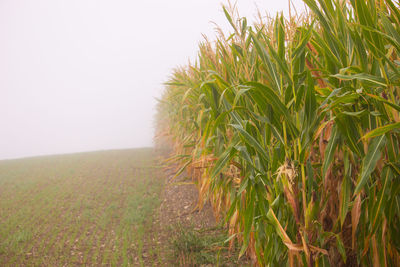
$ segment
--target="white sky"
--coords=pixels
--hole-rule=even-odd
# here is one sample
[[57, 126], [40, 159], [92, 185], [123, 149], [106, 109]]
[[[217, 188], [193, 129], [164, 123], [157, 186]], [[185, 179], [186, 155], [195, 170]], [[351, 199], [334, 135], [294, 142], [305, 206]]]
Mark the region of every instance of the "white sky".
[[[156, 101], [154, 97], [160, 96], [163, 89], [162, 83], [167, 81], [172, 69], [187, 62], [196, 55], [198, 42], [202, 40], [202, 32], [211, 38], [215, 35], [213, 21], [225, 29], [230, 29], [222, 11], [221, 2], [216, 0], [49, 0], [0, 0], [0, 159], [95, 150], [151, 146], [153, 135], [153, 119]], [[287, 11], [287, 1], [266, 0], [262, 1], [238, 0], [240, 15], [252, 19], [256, 14], [256, 6], [272, 15], [281, 10]], [[301, 0], [293, 1], [298, 8], [303, 7]]]

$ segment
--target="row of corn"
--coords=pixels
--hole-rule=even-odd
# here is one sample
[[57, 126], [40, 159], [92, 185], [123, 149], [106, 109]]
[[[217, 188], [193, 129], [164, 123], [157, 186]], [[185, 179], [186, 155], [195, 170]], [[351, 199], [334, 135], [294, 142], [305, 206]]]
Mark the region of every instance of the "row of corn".
[[247, 254], [258, 266], [400, 266], [400, 20], [399, 3], [391, 0], [303, 0], [307, 6], [307, 13], [286, 18], [280, 15], [273, 19], [261, 19], [259, 23], [248, 25], [246, 18], [239, 18], [224, 7], [224, 12], [233, 29], [229, 36], [219, 31], [215, 42], [205, 41], [199, 45], [197, 62], [175, 70], [160, 101], [157, 118], [159, 135], [168, 135], [174, 140], [175, 156], [181, 167], [178, 173], [188, 170], [198, 186], [200, 194], [199, 206], [210, 199], [217, 218], [225, 224], [229, 231], [229, 246], [240, 245], [240, 255]]

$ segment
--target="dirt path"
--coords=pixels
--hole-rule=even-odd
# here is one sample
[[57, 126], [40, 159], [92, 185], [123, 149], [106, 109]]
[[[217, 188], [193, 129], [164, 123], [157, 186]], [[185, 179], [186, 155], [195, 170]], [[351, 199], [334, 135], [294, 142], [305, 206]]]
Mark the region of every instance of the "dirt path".
[[[164, 188], [161, 195], [161, 204], [159, 208], [156, 212], [151, 235], [151, 242], [145, 245], [143, 256], [145, 266], [175, 266], [179, 259], [174, 258], [174, 249], [171, 243], [177, 236], [180, 230], [189, 229], [199, 230], [212, 229], [217, 226], [210, 204], [206, 204], [200, 212], [197, 208], [198, 198], [198, 191], [196, 187], [192, 182], [189, 177], [183, 174], [173, 179], [175, 173], [171, 170], [167, 171], [163, 170], [164, 182]], [[150, 246], [154, 246], [156, 243], [158, 247], [158, 253], [152, 255], [152, 258], [146, 258], [150, 255], [147, 251], [151, 250]], [[190, 266], [190, 264], [180, 263], [180, 265], [186, 266]]]
[[[161, 203], [154, 216], [152, 230], [149, 234], [148, 241], [144, 246], [143, 253], [144, 266], [199, 266], [203, 267], [216, 266], [250, 266], [249, 261], [244, 257], [238, 261], [238, 251], [227, 251], [227, 245], [223, 243], [227, 238], [225, 231], [217, 223], [213, 214], [212, 207], [208, 201], [200, 211], [198, 208], [198, 190], [191, 178], [185, 172], [174, 179], [176, 168], [167, 167], [160, 170], [160, 175], [164, 180], [164, 186], [160, 197]], [[189, 249], [187, 246], [203, 246], [194, 257], [188, 256], [184, 250], [177, 255], [176, 241], [181, 242], [182, 250]], [[201, 259], [193, 260], [193, 258], [198, 256], [202, 257]], [[158, 247], [156, 253], [154, 253], [154, 247]], [[207, 257], [212, 258], [207, 261]], [[217, 262], [212, 262], [217, 258]], [[184, 237], [180, 237], [183, 233]]]

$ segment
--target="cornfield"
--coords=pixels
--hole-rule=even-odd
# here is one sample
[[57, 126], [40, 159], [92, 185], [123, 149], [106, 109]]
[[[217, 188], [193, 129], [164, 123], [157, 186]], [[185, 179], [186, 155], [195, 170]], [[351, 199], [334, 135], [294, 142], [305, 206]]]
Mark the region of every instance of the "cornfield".
[[241, 245], [240, 255], [247, 254], [258, 266], [400, 266], [400, 58], [400, 16], [399, 3], [391, 0], [304, 0], [308, 13], [286, 17], [278, 14], [275, 18], [263, 19], [253, 25], [248, 25], [246, 18], [239, 18], [233, 10], [223, 7], [226, 17], [232, 27], [232, 32], [227, 36], [220, 30], [215, 42], [204, 41], [199, 46], [197, 62], [175, 70], [166, 87], [158, 108], [158, 136], [167, 135], [174, 141], [175, 160], [181, 164], [177, 174], [187, 169], [195, 180], [200, 192], [199, 207], [207, 200], [211, 201], [216, 217], [226, 225], [230, 234], [229, 245]]

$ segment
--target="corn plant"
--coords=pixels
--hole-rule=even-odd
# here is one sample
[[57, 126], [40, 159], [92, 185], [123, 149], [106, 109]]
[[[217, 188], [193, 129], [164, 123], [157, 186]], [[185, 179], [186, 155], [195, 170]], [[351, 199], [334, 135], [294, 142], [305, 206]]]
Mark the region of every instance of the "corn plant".
[[182, 164], [178, 174], [187, 168], [197, 182], [200, 193], [199, 207], [208, 199], [212, 202], [216, 217], [224, 221], [229, 229], [231, 246], [237, 241], [241, 244], [241, 256], [245, 253], [261, 266], [400, 266], [400, 120], [399, 116], [400, 106], [400, 17], [399, 4], [388, 0], [317, 0], [304, 0], [308, 8], [308, 15], [285, 18], [281, 15], [250, 26], [245, 18], [238, 19], [224, 7], [224, 12], [233, 30], [227, 38], [221, 31], [214, 44], [206, 41], [200, 45], [197, 62], [175, 71], [160, 102], [158, 120], [164, 122], [159, 131], [167, 131], [175, 142], [176, 158]]

